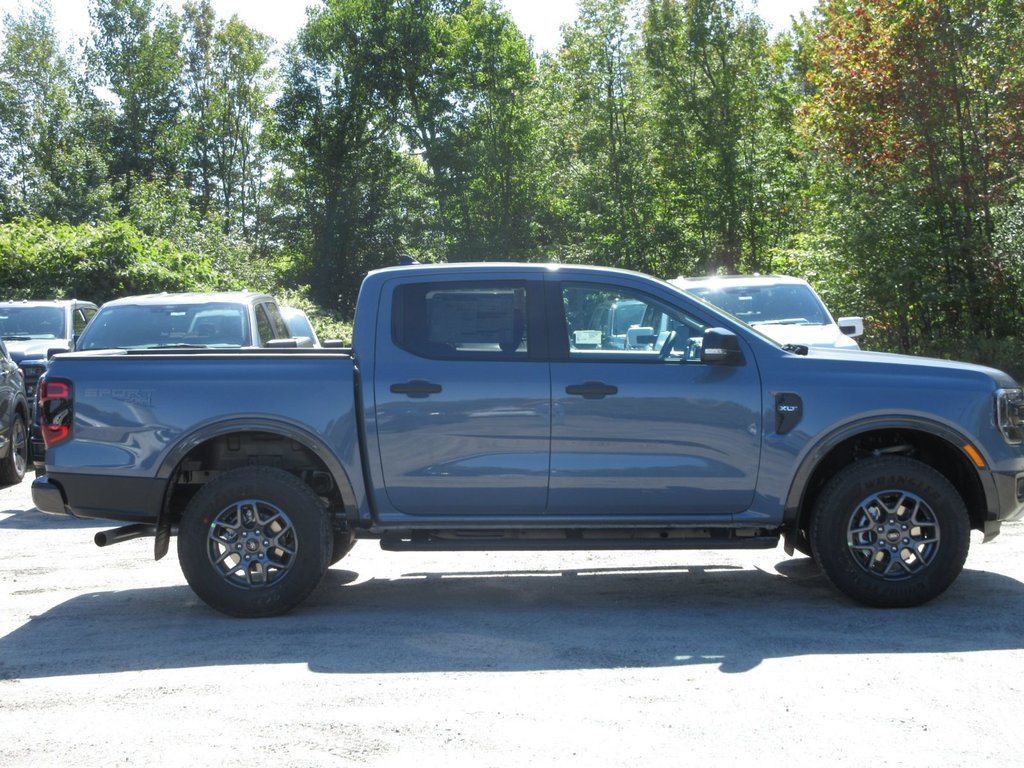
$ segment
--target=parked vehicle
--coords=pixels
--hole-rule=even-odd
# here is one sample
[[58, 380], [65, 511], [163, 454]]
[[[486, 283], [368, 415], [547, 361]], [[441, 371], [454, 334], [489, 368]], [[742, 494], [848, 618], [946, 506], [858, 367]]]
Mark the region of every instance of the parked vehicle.
[[78, 299], [61, 300], [18, 301], [0, 302], [0, 335], [6, 343], [11, 357], [21, 369], [26, 397], [29, 405], [29, 455], [37, 470], [42, 470], [44, 449], [35, 409], [38, 382], [47, 369], [48, 355], [69, 350], [98, 310], [95, 303]]
[[301, 339], [305, 338], [311, 340], [311, 346], [317, 347], [321, 346], [319, 339], [316, 332], [304, 311], [299, 309], [287, 306], [280, 306], [281, 314], [289, 330], [291, 336]]
[[781, 344], [798, 344], [810, 346], [859, 349], [855, 339], [863, 334], [864, 326], [862, 317], [841, 317], [836, 321], [812, 287], [803, 279], [785, 276], [726, 276], [707, 278], [676, 278], [672, 283], [730, 313]]
[[11, 356], [4, 341], [0, 338], [0, 484], [16, 484], [24, 478], [28, 457], [28, 425], [30, 421], [29, 405], [25, 395], [24, 378], [20, 369]]
[[[628, 271], [579, 266], [466, 264], [399, 267], [372, 272], [364, 280], [357, 304], [352, 349], [82, 351], [55, 357], [41, 392], [47, 473], [33, 483], [33, 500], [41, 511], [127, 523], [95, 538], [102, 545], [140, 536], [155, 536], [155, 557], [163, 557], [175, 532], [180, 565], [190, 586], [210, 606], [236, 616], [281, 614], [301, 602], [357, 538], [377, 538], [386, 550], [772, 548], [783, 538], [787, 551], [810, 552], [837, 589], [867, 605], [910, 607], [945, 591], [963, 568], [973, 527], [990, 539], [1024, 510], [1024, 394], [1010, 376], [990, 368], [914, 357], [780, 346], [742, 322], [668, 283]], [[644, 304], [636, 348], [621, 349], [592, 324], [596, 308], [609, 300]]]
[[274, 298], [266, 294], [242, 291], [214, 293], [164, 293], [122, 298], [105, 303], [76, 344], [75, 350], [124, 349], [213, 348], [234, 348], [280, 346], [312, 346], [312, 339], [300, 340], [293, 338]]
[[48, 352], [69, 350], [97, 311], [95, 303], [76, 299], [45, 301], [16, 301], [0, 302], [0, 336], [5, 342], [12, 359], [21, 366], [30, 403], [34, 402], [36, 385], [39, 377], [45, 371]]

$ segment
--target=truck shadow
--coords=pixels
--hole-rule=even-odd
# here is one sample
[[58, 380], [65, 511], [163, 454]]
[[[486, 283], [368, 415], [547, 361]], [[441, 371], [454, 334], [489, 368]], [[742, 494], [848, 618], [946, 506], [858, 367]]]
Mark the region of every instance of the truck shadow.
[[724, 673], [748, 672], [765, 660], [809, 655], [960, 653], [1024, 648], [1024, 584], [1003, 575], [966, 569], [947, 594], [923, 607], [906, 610], [878, 610], [855, 606], [836, 595], [808, 560], [786, 560], [771, 571], [722, 566], [516, 571], [406, 573], [391, 579], [362, 579], [351, 571], [332, 569], [314, 595], [296, 611], [276, 619], [236, 620], [207, 609], [185, 586], [84, 594], [54, 607], [0, 639], [0, 680], [243, 664], [303, 663], [316, 673], [337, 674], [644, 668], [714, 664]]

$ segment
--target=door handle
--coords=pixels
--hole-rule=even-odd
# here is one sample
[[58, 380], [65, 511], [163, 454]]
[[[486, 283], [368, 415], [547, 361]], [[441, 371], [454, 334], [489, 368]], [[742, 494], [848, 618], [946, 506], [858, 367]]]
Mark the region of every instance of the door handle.
[[391, 384], [390, 391], [395, 394], [404, 394], [414, 398], [424, 398], [432, 394], [436, 394], [442, 391], [441, 385], [422, 380], [412, 380], [407, 382], [398, 384]]
[[609, 385], [602, 382], [596, 382], [592, 381], [581, 384], [566, 386], [565, 392], [570, 395], [578, 395], [588, 399], [598, 399], [618, 393], [618, 388], [613, 385]]

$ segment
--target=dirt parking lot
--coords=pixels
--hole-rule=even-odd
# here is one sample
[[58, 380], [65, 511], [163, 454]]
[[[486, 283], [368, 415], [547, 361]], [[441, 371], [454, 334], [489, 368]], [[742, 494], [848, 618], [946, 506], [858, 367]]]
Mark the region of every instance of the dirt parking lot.
[[830, 589], [807, 558], [789, 559], [783, 551], [616, 553], [387, 553], [365, 540], [335, 566], [310, 600], [288, 616], [263, 620], [233, 620], [209, 610], [187, 589], [174, 555], [153, 563], [151, 540], [140, 539], [100, 550], [92, 535], [106, 526], [46, 516], [32, 508], [28, 480], [0, 494], [0, 766], [248, 765], [301, 766], [653, 766], [729, 765], [1024, 766], [1024, 525], [1012, 524], [997, 541], [982, 546], [976, 534], [965, 572], [946, 595], [921, 609], [886, 611], [856, 607]]

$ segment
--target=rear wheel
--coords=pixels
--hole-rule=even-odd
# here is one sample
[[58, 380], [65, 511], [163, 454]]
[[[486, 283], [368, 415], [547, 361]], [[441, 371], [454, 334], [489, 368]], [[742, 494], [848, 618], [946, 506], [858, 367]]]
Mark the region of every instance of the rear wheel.
[[28, 458], [28, 434], [25, 419], [20, 413], [15, 413], [11, 427], [9, 438], [9, 450], [7, 456], [0, 461], [0, 483], [9, 484], [16, 484], [21, 482], [25, 474]]
[[970, 523], [964, 502], [950, 482], [936, 470], [920, 462], [903, 457], [879, 457], [857, 462], [838, 473], [825, 487], [811, 516], [810, 543], [815, 557], [828, 579], [841, 591], [862, 604], [883, 607], [907, 607], [922, 604], [944, 592], [958, 576], [966, 560], [970, 539]]
[[202, 600], [217, 610], [238, 617], [276, 616], [293, 608], [310, 595], [325, 573], [333, 546], [328, 515], [318, 496], [304, 483], [284, 470], [265, 467], [244, 467], [226, 473], [203, 487], [188, 504], [179, 527], [178, 550], [180, 565], [189, 585]]

